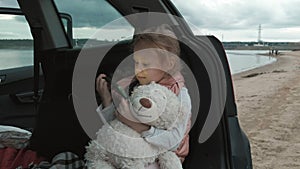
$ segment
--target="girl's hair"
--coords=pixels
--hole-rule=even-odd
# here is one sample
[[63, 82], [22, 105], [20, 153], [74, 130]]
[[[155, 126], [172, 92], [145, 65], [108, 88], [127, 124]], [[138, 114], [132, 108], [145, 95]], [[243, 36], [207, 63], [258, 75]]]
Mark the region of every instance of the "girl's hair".
[[[177, 38], [169, 25], [164, 24], [157, 27], [152, 27], [143, 31], [135, 36], [135, 38], [133, 42], [133, 47], [137, 45], [138, 43], [143, 42], [149, 43], [161, 50], [156, 50], [157, 53], [158, 51], [160, 56], [166, 56], [162, 58], [167, 60], [173, 57], [172, 59], [174, 59], [175, 63], [172, 69], [167, 72], [171, 75], [181, 70], [182, 68], [179, 57], [180, 55], [180, 47]], [[152, 48], [146, 46], [145, 49], [148, 48]]]

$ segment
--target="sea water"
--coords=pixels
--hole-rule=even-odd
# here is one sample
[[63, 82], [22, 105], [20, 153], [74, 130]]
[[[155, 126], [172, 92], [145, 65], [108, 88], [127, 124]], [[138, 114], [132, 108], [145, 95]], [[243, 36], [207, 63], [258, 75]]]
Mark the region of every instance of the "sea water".
[[[268, 53], [268, 51], [262, 50], [226, 50], [226, 53], [231, 71], [232, 74], [238, 73], [244, 71], [272, 63], [273, 62], [277, 60], [275, 58], [261, 55], [259, 54], [264, 54]], [[5, 49], [0, 49], [0, 70], [18, 67], [28, 66], [33, 64], [33, 51], [31, 50], [25, 50]]]
[[229, 64], [231, 70], [231, 74], [233, 74], [241, 72], [255, 68], [268, 64], [269, 64], [276, 61], [276, 58], [268, 56], [262, 55], [263, 54], [268, 54], [269, 51], [265, 50], [226, 50], [226, 53]]
[[0, 49], [0, 70], [13, 68], [26, 66], [33, 65], [33, 50], [25, 50], [7, 49]]

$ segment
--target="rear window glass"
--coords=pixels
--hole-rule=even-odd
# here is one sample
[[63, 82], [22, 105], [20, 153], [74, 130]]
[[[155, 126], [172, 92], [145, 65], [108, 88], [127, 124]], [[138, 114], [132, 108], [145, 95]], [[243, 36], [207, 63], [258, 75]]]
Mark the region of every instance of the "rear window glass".
[[15, 68], [33, 65], [33, 41], [29, 26], [25, 19], [25, 17], [20, 15], [0, 14], [0, 25], [6, 25], [4, 26], [0, 26], [0, 70], [7, 69]]
[[0, 3], [0, 7], [4, 7], [15, 8], [19, 8], [19, 6], [17, 2], [17, 0], [1, 0]]
[[100, 43], [104, 43], [112, 41], [120, 41], [126, 39], [132, 39], [134, 33], [134, 29], [122, 16], [117, 10], [104, 0], [94, 1], [89, 0], [85, 1], [79, 0], [55, 0], [56, 5], [60, 13], [61, 12], [66, 13], [72, 16], [72, 25], [74, 44], [75, 46], [79, 46], [83, 45], [86, 40], [91, 39], [97, 39]]

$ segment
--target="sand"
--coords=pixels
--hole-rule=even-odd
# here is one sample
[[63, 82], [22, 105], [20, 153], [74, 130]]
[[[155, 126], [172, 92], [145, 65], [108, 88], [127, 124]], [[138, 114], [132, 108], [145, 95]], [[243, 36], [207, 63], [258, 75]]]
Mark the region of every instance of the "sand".
[[300, 51], [296, 52], [287, 52], [277, 56], [277, 61], [271, 64], [245, 72], [240, 73], [233, 76], [234, 89], [238, 111], [238, 115], [241, 127], [247, 135], [250, 141], [253, 164], [254, 169], [300, 169]]

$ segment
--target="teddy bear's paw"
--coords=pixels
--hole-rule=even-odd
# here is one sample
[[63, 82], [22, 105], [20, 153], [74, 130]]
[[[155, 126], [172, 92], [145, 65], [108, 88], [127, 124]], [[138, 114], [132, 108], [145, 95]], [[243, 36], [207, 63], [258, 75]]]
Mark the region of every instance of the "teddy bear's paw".
[[129, 165], [127, 165], [120, 168], [122, 169], [144, 169], [145, 168], [145, 164], [140, 161], [137, 161], [133, 162]]
[[182, 169], [182, 165], [179, 158], [177, 156], [174, 152], [169, 151], [159, 155], [159, 161], [160, 169]]
[[89, 169], [116, 169], [113, 165], [106, 161], [102, 160], [96, 160], [98, 161], [93, 162], [91, 166], [93, 166]]

